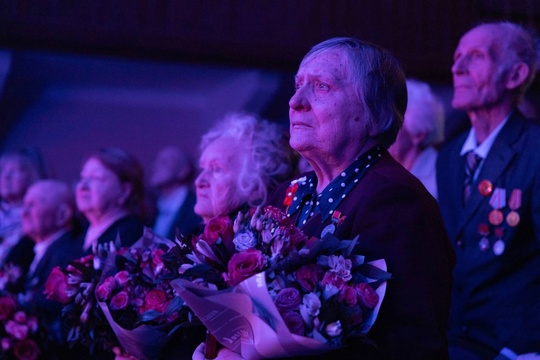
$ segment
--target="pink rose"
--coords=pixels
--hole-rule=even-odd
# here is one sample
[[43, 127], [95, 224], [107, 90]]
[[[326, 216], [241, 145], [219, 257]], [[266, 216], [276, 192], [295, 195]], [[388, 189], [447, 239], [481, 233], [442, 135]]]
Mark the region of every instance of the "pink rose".
[[255, 274], [262, 271], [266, 265], [266, 260], [262, 252], [256, 249], [248, 249], [248, 250], [234, 254], [231, 258], [228, 265], [228, 275], [225, 280], [232, 286], [237, 284]]
[[139, 313], [141, 314], [149, 310], [155, 310], [162, 313], [168, 304], [166, 293], [161, 290], [154, 289], [146, 293], [143, 306], [139, 309]]
[[115, 276], [108, 276], [103, 282], [103, 283], [98, 286], [96, 290], [96, 296], [99, 301], [105, 301], [110, 299], [112, 295], [112, 293], [116, 286], [116, 281], [114, 277]]
[[296, 279], [299, 284], [304, 290], [308, 292], [312, 292], [318, 284], [318, 283], [321, 278], [323, 273], [324, 273], [323, 269], [320, 265], [314, 264], [309, 264], [303, 266], [296, 271], [295, 274]]
[[360, 301], [365, 307], [369, 309], [373, 309], [377, 305], [379, 301], [379, 296], [375, 291], [369, 284], [365, 283], [360, 283], [355, 286]]
[[280, 291], [276, 296], [274, 302], [278, 310], [282, 312], [289, 310], [297, 310], [300, 305], [302, 300], [300, 292], [294, 288], [289, 287]]
[[303, 336], [305, 331], [305, 327], [303, 319], [300, 314], [297, 313], [293, 311], [288, 311], [283, 314], [282, 315], [284, 321], [291, 333]]
[[8, 351], [11, 347], [12, 345], [10, 339], [6, 337], [2, 337], [0, 341], [1, 348], [4, 352]]
[[0, 321], [3, 321], [11, 318], [15, 311], [17, 307], [16, 301], [11, 297], [0, 297]]
[[45, 287], [44, 293], [48, 299], [59, 302], [62, 304], [66, 304], [71, 301], [72, 297], [68, 296], [66, 291], [68, 288], [68, 277], [63, 273], [61, 269], [57, 265], [51, 272], [46, 282]]
[[37, 344], [32, 340], [28, 339], [24, 339], [16, 343], [13, 350], [15, 357], [19, 360], [37, 360], [40, 354], [40, 350]]
[[114, 277], [115, 280], [118, 285], [118, 286], [123, 287], [127, 285], [130, 279], [130, 275], [129, 275], [128, 271], [124, 270], [115, 274]]
[[12, 320], [10, 320], [6, 323], [5, 327], [5, 331], [10, 335], [19, 340], [22, 340], [28, 337], [28, 326], [25, 324], [21, 324], [16, 322]]
[[121, 291], [115, 295], [111, 298], [110, 305], [111, 309], [114, 310], [121, 310], [126, 308], [129, 302], [129, 294], [125, 291]]
[[200, 238], [204, 239], [211, 247], [221, 238], [229, 254], [235, 253], [235, 247], [232, 241], [234, 237], [233, 224], [229, 217], [226, 215], [219, 215], [209, 220], [204, 229], [204, 231]]
[[158, 265], [162, 263], [163, 263], [161, 256], [165, 253], [163, 250], [158, 248], [159, 249], [154, 249], [152, 252], [152, 261], [154, 265]]
[[337, 273], [328, 271], [330, 272], [326, 272], [322, 280], [322, 284], [325, 285], [332, 285], [336, 287], [338, 289], [340, 289], [346, 284], [342, 277], [337, 274]]
[[345, 285], [340, 289], [337, 300], [347, 306], [353, 306], [357, 304], [357, 293], [356, 289], [350, 286]]

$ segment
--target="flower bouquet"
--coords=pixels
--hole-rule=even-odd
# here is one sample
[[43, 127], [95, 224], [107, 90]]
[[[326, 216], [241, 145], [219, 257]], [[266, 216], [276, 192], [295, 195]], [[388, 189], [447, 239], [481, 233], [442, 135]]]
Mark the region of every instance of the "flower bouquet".
[[353, 253], [357, 240], [340, 240], [328, 233], [323, 239], [308, 238], [297, 228], [292, 226], [284, 213], [272, 206], [240, 213], [233, 221], [221, 216], [208, 223], [203, 234], [192, 241], [192, 251], [184, 250], [184, 256], [192, 261], [183, 265], [182, 278], [171, 283], [179, 295], [200, 319], [215, 338], [223, 345], [247, 359], [254, 359], [315, 354], [341, 347], [353, 339], [368, 341], [365, 336], [375, 321], [385, 293], [386, 282], [390, 277], [383, 259], [369, 264], [364, 262], [364, 257]]
[[178, 276], [166, 266], [160, 257], [171, 247], [172, 242], [155, 236], [150, 229], [146, 229], [141, 239], [131, 247], [119, 249], [116, 253], [110, 253], [104, 267], [102, 277], [96, 288], [96, 296], [98, 303], [124, 350], [132, 356], [142, 360], [159, 358], [160, 353], [176, 330], [181, 327], [190, 325], [191, 315], [181, 298], [175, 296], [169, 281]]
[[0, 358], [5, 359], [32, 360], [38, 359], [45, 349], [40, 349], [39, 344], [46, 347], [48, 342], [46, 329], [40, 324], [35, 316], [30, 315], [25, 311], [21, 309], [14, 297], [10, 296], [1, 296], [0, 301]]
[[47, 298], [62, 304], [62, 317], [64, 336], [70, 347], [79, 346], [89, 349], [91, 354], [106, 352], [112, 352], [112, 348], [119, 344], [97, 304], [95, 297], [95, 287], [101, 276], [103, 262], [110, 250], [114, 251], [115, 247], [111, 244], [107, 248], [101, 247], [96, 253], [74, 260], [64, 269], [54, 267], [45, 284], [45, 294]]

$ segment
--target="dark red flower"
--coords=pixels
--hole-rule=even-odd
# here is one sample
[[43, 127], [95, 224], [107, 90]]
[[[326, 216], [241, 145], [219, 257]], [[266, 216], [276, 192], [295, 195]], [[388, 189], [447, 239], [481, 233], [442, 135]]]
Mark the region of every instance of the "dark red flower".
[[44, 293], [47, 297], [49, 299], [65, 304], [69, 303], [71, 301], [71, 297], [67, 295], [66, 291], [68, 288], [68, 278], [66, 274], [57, 266], [51, 272], [46, 282], [45, 287]]
[[40, 350], [37, 344], [33, 340], [29, 339], [23, 339], [25, 340], [18, 341], [13, 348], [13, 352], [15, 356], [18, 360], [36, 360], [40, 354]]

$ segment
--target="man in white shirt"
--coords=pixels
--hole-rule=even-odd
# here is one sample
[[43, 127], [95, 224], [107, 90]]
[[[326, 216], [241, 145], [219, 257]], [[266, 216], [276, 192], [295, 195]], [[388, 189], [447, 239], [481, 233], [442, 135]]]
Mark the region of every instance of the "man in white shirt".
[[191, 160], [188, 155], [177, 147], [169, 146], [161, 150], [157, 155], [152, 167], [151, 175], [149, 181], [151, 186], [156, 189], [158, 194], [157, 201], [157, 215], [153, 225], [153, 229], [155, 233], [174, 241], [177, 231], [184, 235], [189, 235], [202, 223], [202, 219], [194, 213], [194, 207], [196, 200], [195, 194], [191, 189], [192, 180], [194, 172], [194, 168]]

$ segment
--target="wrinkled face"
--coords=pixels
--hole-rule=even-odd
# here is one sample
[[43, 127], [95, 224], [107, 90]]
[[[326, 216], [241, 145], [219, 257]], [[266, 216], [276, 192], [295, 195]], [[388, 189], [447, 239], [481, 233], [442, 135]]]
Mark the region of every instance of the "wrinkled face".
[[503, 38], [498, 29], [488, 26], [480, 26], [470, 31], [463, 36], [460, 41], [454, 55], [454, 62], [452, 69], [454, 88], [454, 96], [452, 102], [454, 108], [467, 111], [473, 111], [477, 109], [486, 108], [497, 104], [503, 95], [505, 90], [504, 78], [501, 69], [502, 65], [497, 52], [497, 42]]
[[6, 160], [0, 170], [0, 197], [6, 201], [16, 203], [22, 201], [26, 191], [32, 182], [33, 177], [30, 171], [20, 163], [22, 162], [15, 159], [6, 159]]
[[208, 145], [201, 155], [199, 164], [201, 172], [195, 181], [196, 189], [197, 201], [194, 209], [196, 213], [202, 217], [205, 222], [218, 215], [227, 213], [234, 210], [247, 200], [240, 197], [238, 190], [238, 175], [241, 171], [242, 165], [245, 160], [245, 152], [241, 151], [241, 146], [235, 141], [229, 138], [219, 138]]
[[60, 229], [61, 225], [58, 220], [57, 213], [59, 204], [55, 199], [54, 194], [51, 194], [48, 188], [38, 184], [29, 188], [24, 198], [22, 216], [22, 228], [24, 233], [36, 241], [52, 235]]
[[336, 49], [323, 52], [302, 63], [295, 78], [295, 93], [289, 101], [290, 131], [290, 146], [307, 158], [312, 158], [311, 154], [315, 154], [319, 157], [323, 157], [327, 154], [335, 155], [343, 152], [352, 145], [358, 143], [363, 135], [360, 117], [362, 113], [362, 107], [354, 86], [349, 77], [349, 66], [346, 54], [342, 50]]
[[76, 191], [76, 201], [78, 209], [86, 216], [91, 215], [95, 215], [99, 216], [110, 211], [122, 208], [129, 192], [114, 172], [105, 167], [97, 158], [90, 158], [84, 164], [80, 174], [80, 178], [77, 184]]
[[155, 186], [163, 186], [171, 183], [177, 180], [178, 173], [179, 169], [179, 159], [178, 155], [174, 150], [170, 149], [164, 149], [158, 153], [154, 162], [152, 165], [152, 171], [150, 179], [150, 185]]

